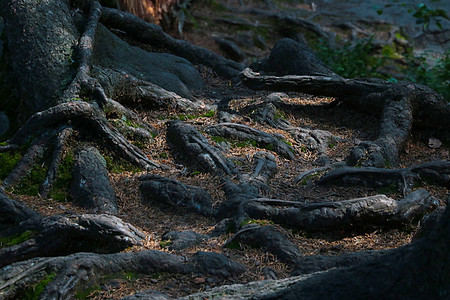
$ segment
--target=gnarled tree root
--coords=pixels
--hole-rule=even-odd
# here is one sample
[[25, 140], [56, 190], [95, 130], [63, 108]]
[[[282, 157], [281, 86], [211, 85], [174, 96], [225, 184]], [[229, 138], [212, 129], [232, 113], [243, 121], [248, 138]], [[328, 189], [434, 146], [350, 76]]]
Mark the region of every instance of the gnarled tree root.
[[[415, 123], [423, 126], [443, 128], [450, 126], [450, 108], [442, 97], [432, 90], [422, 85], [402, 83], [394, 84], [372, 80], [348, 79], [336, 76], [300, 76], [290, 75], [281, 77], [273, 76], [261, 76], [248, 68], [241, 72], [241, 80], [252, 89], [264, 89], [282, 91], [298, 91], [318, 95], [336, 97], [364, 111], [370, 111], [381, 114], [379, 136], [375, 141], [363, 142], [356, 146], [348, 160], [349, 164], [359, 164], [363, 166], [373, 166], [382, 167], [388, 164], [394, 166], [398, 164], [398, 154], [409, 137], [411, 130], [413, 119]], [[439, 124], [439, 120], [445, 120], [443, 124]]]
[[290, 201], [286, 201], [266, 199], [257, 199], [245, 201], [240, 205], [239, 212], [236, 216], [238, 223], [248, 218], [270, 220], [278, 224], [306, 231], [323, 231], [337, 229], [347, 229], [356, 226], [369, 228], [375, 226], [395, 226], [409, 224], [421, 217], [426, 213], [430, 212], [438, 205], [438, 201], [425, 190], [417, 190], [401, 200], [397, 201], [383, 195], [379, 195], [356, 199], [335, 202], [315, 203], [301, 203]]
[[285, 158], [290, 159], [294, 159], [295, 155], [294, 154], [295, 150], [289, 145], [273, 135], [250, 127], [245, 125], [233, 123], [221, 123], [216, 125], [210, 126], [206, 128], [206, 132], [212, 135], [219, 136], [227, 138], [240, 140], [245, 141], [253, 141], [260, 147], [272, 150]]
[[245, 267], [219, 254], [211, 252], [197, 252], [189, 261], [184, 257], [178, 256], [164, 252], [151, 250], [142, 252], [107, 254], [79, 253], [64, 257], [44, 258], [38, 258], [10, 265], [7, 272], [0, 273], [0, 296], [4, 299], [15, 299], [20, 298], [27, 287], [39, 282], [44, 278], [51, 276], [51, 280], [40, 295], [40, 299], [67, 299], [75, 296], [76, 290], [85, 290], [86, 286], [95, 285], [95, 282], [105, 276], [122, 272], [132, 272], [140, 274], [151, 274], [161, 272], [184, 274], [193, 274], [207, 275], [222, 278], [230, 278], [237, 277], [245, 271]]
[[54, 256], [65, 255], [77, 252], [86, 251], [101, 253], [113, 253], [134, 245], [139, 245], [145, 237], [145, 234], [133, 226], [114, 216], [89, 214], [77, 215], [59, 215], [44, 217], [16, 201], [12, 200], [0, 192], [0, 230], [0, 236], [7, 240], [11, 237], [20, 236], [25, 240], [16, 244], [10, 244], [0, 245], [0, 267], [16, 262], [40, 256]]
[[210, 144], [206, 138], [191, 125], [178, 121], [172, 121], [168, 123], [167, 132], [167, 138], [173, 149], [181, 160], [194, 168], [200, 168], [201, 170], [215, 174], [224, 174], [229, 175], [236, 174], [237, 171], [233, 163], [229, 160], [215, 147]]
[[348, 167], [344, 167], [333, 170], [324, 175], [318, 182], [318, 184], [354, 185], [372, 187], [386, 187], [394, 185], [405, 194], [410, 191], [414, 184], [423, 182], [423, 181], [449, 187], [450, 185], [450, 161], [435, 161], [400, 169], [386, 169], [367, 167], [360, 168]]
[[175, 39], [166, 34], [159, 26], [148, 23], [131, 14], [114, 9], [104, 7], [102, 10], [101, 22], [108, 26], [122, 30], [138, 41], [169, 50], [176, 55], [184, 58], [195, 64], [201, 64], [210, 67], [220, 75], [226, 78], [234, 78], [239, 72], [243, 70], [244, 66], [238, 63], [234, 62], [203, 48], [191, 44], [185, 41]]
[[135, 165], [146, 168], [159, 167], [155, 163], [151, 162], [141, 150], [130, 143], [108, 123], [103, 114], [91, 104], [81, 101], [73, 101], [75, 102], [64, 103], [35, 114], [26, 122], [8, 142], [10, 144], [16, 144], [20, 145], [26, 142], [27, 138], [37, 132], [71, 121], [73, 126], [80, 128], [88, 126], [103, 138], [109, 147], [118, 152], [118, 154]]

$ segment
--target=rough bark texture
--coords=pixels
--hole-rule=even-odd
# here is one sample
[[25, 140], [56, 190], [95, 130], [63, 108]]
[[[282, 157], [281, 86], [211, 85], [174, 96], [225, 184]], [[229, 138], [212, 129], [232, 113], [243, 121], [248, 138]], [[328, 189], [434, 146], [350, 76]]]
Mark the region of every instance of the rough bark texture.
[[[77, 44], [78, 31], [73, 22], [67, 1], [60, 1], [44, 0], [38, 5], [32, 0], [23, 0], [19, 1], [3, 1], [0, 5], [2, 15], [5, 19], [7, 40], [9, 49], [15, 49], [9, 53], [15, 76], [21, 83], [21, 99], [25, 104], [27, 117], [34, 113], [51, 107], [60, 102], [63, 91], [71, 82], [74, 75], [71, 67], [72, 61], [75, 57], [74, 48]], [[41, 43], [44, 39], [48, 43]]]

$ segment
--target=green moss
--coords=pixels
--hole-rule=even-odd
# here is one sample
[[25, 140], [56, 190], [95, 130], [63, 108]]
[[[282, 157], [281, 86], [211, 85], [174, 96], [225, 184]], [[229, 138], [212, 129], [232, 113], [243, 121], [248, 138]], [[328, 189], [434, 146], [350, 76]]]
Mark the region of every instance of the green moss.
[[0, 238], [0, 248], [12, 246], [17, 245], [25, 241], [30, 239], [36, 235], [37, 233], [36, 231], [32, 231], [28, 230], [20, 234], [17, 234]]
[[0, 153], [0, 180], [2, 180], [11, 172], [22, 157], [21, 153], [15, 152], [3, 152], [5, 153]]
[[21, 195], [26, 195], [37, 196], [39, 193], [39, 187], [46, 177], [47, 171], [47, 167], [38, 163], [33, 166], [31, 170], [21, 181], [14, 189], [14, 193]]
[[74, 157], [72, 152], [69, 152], [62, 160], [58, 170], [57, 176], [55, 181], [53, 185], [52, 192], [50, 193], [50, 197], [57, 201], [64, 202], [71, 200], [70, 191], [70, 187], [72, 180], [72, 170], [74, 162]]
[[78, 299], [82, 299], [82, 300], [90, 298], [95, 293], [101, 290], [100, 286], [99, 285], [96, 285], [92, 286], [83, 290], [81, 290], [75, 293], [75, 298]]
[[129, 163], [123, 159], [121, 158], [113, 158], [112, 156], [106, 155], [102, 155], [105, 159], [108, 171], [112, 173], [132, 172], [135, 173], [143, 171], [139, 168]]
[[175, 117], [172, 117], [172, 119], [177, 119], [183, 121], [204, 117], [210, 118], [215, 116], [215, 111], [212, 111], [212, 110], [205, 113], [199, 114], [181, 114]]
[[274, 117], [274, 120], [282, 119], [286, 119], [287, 117], [285, 113], [283, 111], [277, 110]]
[[24, 293], [21, 299], [24, 300], [37, 300], [44, 290], [49, 283], [56, 277], [56, 273], [54, 272], [44, 276], [39, 282], [27, 288]]
[[234, 240], [227, 244], [226, 248], [230, 249], [237, 250], [241, 249], [241, 245], [240, 242], [235, 239], [236, 240]]

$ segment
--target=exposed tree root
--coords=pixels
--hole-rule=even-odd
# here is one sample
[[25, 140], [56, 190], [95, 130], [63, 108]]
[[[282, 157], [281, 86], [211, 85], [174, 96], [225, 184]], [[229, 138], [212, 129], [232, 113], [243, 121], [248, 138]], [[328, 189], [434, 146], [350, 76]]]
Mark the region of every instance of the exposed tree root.
[[240, 243], [248, 245], [255, 248], [260, 248], [274, 255], [283, 262], [287, 264], [293, 264], [298, 258], [302, 256], [301, 252], [295, 244], [289, 240], [287, 236], [271, 226], [252, 226], [252, 224], [236, 233], [233, 237], [226, 242], [223, 246], [231, 248], [238, 247]]
[[91, 60], [93, 53], [95, 36], [97, 27], [102, 10], [102, 6], [96, 1], [89, 1], [89, 15], [84, 33], [81, 35], [77, 49], [77, 58], [78, 67], [77, 72], [71, 84], [65, 90], [60, 102], [65, 102], [72, 101], [73, 98], [80, 97], [80, 93], [86, 93], [94, 98], [101, 107], [106, 104], [107, 98], [101, 85], [93, 78], [89, 75], [91, 70]]
[[224, 156], [218, 149], [211, 145], [209, 143], [204, 136], [197, 131], [193, 126], [179, 121], [172, 121], [168, 123], [167, 132], [167, 137], [169, 142], [173, 147], [180, 159], [186, 164], [194, 168], [199, 168], [204, 171], [219, 174], [225, 174], [230, 175], [238, 173], [233, 163], [226, 158]]
[[212, 135], [225, 137], [226, 138], [235, 139], [243, 141], [252, 141], [256, 143], [259, 147], [265, 148], [271, 150], [288, 159], [295, 159], [294, 153], [295, 151], [290, 145], [271, 134], [261, 131], [245, 125], [233, 123], [221, 123], [216, 125], [210, 126], [206, 128], [206, 132]]
[[436, 161], [399, 169], [384, 169], [367, 167], [363, 168], [344, 167], [331, 171], [323, 176], [318, 182], [318, 184], [330, 184], [353, 185], [373, 187], [387, 187], [394, 185], [405, 194], [409, 192], [415, 183], [420, 183], [424, 181], [448, 187], [450, 186], [450, 161]]
[[168, 109], [174, 109], [188, 112], [192, 111], [207, 110], [211, 110], [212, 108], [206, 105], [201, 101], [194, 101], [181, 97], [175, 93], [168, 91], [157, 85], [137, 78], [127, 73], [103, 68], [95, 67], [94, 70], [96, 76], [109, 97], [113, 98], [120, 102], [129, 103], [136, 105], [140, 105], [152, 107], [160, 107]]
[[[425, 117], [428, 122], [427, 126], [436, 126], [436, 120], [449, 119], [450, 109], [441, 96], [427, 87], [418, 85], [401, 83], [393, 84], [377, 81], [366, 81], [359, 79], [347, 79], [339, 77], [311, 76], [298, 76], [290, 75], [281, 77], [271, 76], [261, 76], [247, 68], [241, 74], [242, 81], [252, 89], [265, 89], [287, 91], [298, 91], [318, 95], [338, 97], [363, 110], [370, 110], [381, 113], [379, 136], [375, 141], [362, 142], [354, 148], [348, 159], [349, 164], [359, 164], [365, 166], [373, 166], [382, 167], [388, 165], [396, 166], [398, 162], [398, 152], [402, 149], [410, 134], [413, 120], [425, 126]], [[438, 127], [443, 125], [439, 123]]]
[[354, 226], [365, 226], [368, 228], [375, 225], [380, 226], [393, 226], [397, 225], [408, 224], [421, 217], [426, 213], [432, 211], [438, 204], [437, 200], [424, 190], [419, 190], [410, 194], [403, 199], [398, 201], [394, 200], [383, 195], [371, 196], [363, 198], [335, 202], [315, 203], [301, 203], [290, 201], [286, 201], [266, 199], [256, 199], [243, 202], [240, 206], [240, 211], [236, 217], [239, 223], [243, 220], [251, 218], [271, 220], [278, 224], [307, 231], [321, 231], [333, 229], [342, 229], [351, 228]]
[[242, 182], [247, 182], [261, 190], [267, 191], [271, 188], [267, 185], [272, 177], [277, 173], [278, 169], [275, 158], [275, 156], [270, 153], [261, 151], [256, 153], [253, 157], [254, 161], [254, 168], [252, 174], [244, 174], [240, 177]]
[[55, 140], [55, 144], [54, 148], [51, 162], [47, 172], [46, 178], [40, 187], [39, 194], [40, 192], [41, 197], [46, 198], [49, 194], [52, 188], [54, 182], [57, 177], [58, 173], [58, 169], [59, 167], [66, 148], [66, 142], [68, 138], [72, 135], [73, 131], [73, 127], [68, 127], [61, 130]]
[[134, 253], [98, 254], [88, 253], [79, 253], [64, 257], [46, 258], [38, 258], [23, 262], [13, 264], [9, 266], [9, 271], [0, 274], [0, 296], [4, 299], [16, 299], [21, 297], [25, 287], [37, 283], [47, 276], [52, 275], [52, 279], [47, 285], [40, 296], [41, 299], [67, 299], [75, 296], [75, 292], [85, 290], [103, 277], [112, 274], [118, 274], [122, 272], [134, 272], [140, 274], [152, 274], [160, 272], [187, 274], [191, 273], [212, 276], [220, 278], [231, 278], [236, 277], [245, 271], [245, 267], [219, 254], [211, 252], [198, 252], [190, 259], [159, 251], [151, 250]]
[[43, 134], [34, 140], [31, 145], [27, 152], [22, 158], [19, 162], [3, 181], [2, 187], [11, 187], [19, 183], [22, 178], [26, 175], [36, 162], [38, 159], [42, 158], [54, 134], [54, 131], [48, 131]]
[[114, 216], [86, 214], [82, 215], [59, 215], [44, 217], [22, 204], [10, 199], [0, 192], [0, 229], [4, 230], [0, 234], [3, 239], [7, 240], [12, 237], [22, 236], [23, 242], [19, 238], [18, 243], [6, 244], [0, 245], [0, 267], [19, 261], [40, 256], [56, 256], [85, 251], [90, 251], [100, 253], [111, 253], [122, 250], [133, 245], [139, 245], [145, 236], [140, 230]]
[[446, 249], [449, 238], [449, 218], [450, 210], [446, 209], [445, 216], [435, 230], [422, 239], [403, 247], [387, 251], [367, 260], [363, 259], [358, 263], [345, 267], [334, 268], [327, 271], [298, 276], [280, 280], [260, 281], [247, 284], [224, 286], [200, 293], [191, 295], [181, 299], [207, 298], [213, 295], [236, 299], [326, 299], [332, 295], [333, 299], [408, 299], [446, 299], [450, 292], [450, 284], [447, 279], [450, 275], [450, 255]]
[[208, 192], [201, 188], [193, 186], [189, 186], [177, 181], [156, 175], [149, 175], [140, 176], [139, 180], [142, 181], [140, 188], [143, 199], [143, 201], [150, 204], [155, 201], [161, 202], [169, 205], [186, 207], [191, 209], [197, 213], [209, 216], [212, 212], [212, 199]]
[[140, 149], [130, 143], [109, 124], [102, 113], [91, 104], [81, 101], [76, 101], [58, 105], [44, 111], [34, 114], [17, 132], [7, 143], [23, 145], [27, 138], [36, 132], [49, 128], [59, 124], [66, 123], [70, 120], [75, 125], [82, 126], [91, 126], [107, 143], [109, 147], [116, 151], [125, 159], [138, 166], [146, 168], [157, 167], [155, 163], [151, 162]]
[[141, 42], [150, 44], [153, 46], [167, 49], [176, 55], [185, 58], [195, 64], [205, 65], [211, 68], [220, 75], [226, 78], [234, 78], [245, 66], [227, 59], [208, 50], [191, 44], [185, 41], [175, 39], [166, 34], [159, 26], [148, 23], [131, 14], [114, 9], [104, 7], [102, 10], [101, 22], [108, 26], [119, 29], [124, 31], [136, 40]]

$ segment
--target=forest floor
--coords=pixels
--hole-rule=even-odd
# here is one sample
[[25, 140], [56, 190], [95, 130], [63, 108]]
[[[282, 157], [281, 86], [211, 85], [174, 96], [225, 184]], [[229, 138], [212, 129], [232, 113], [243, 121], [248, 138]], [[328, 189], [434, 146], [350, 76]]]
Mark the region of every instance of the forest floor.
[[[264, 268], [272, 268], [280, 279], [288, 277], [291, 270], [270, 253], [243, 245], [238, 249], [229, 249], [222, 246], [234, 233], [211, 238], [195, 246], [179, 251], [170, 251], [160, 237], [167, 231], [192, 231], [202, 234], [210, 234], [217, 223], [214, 219], [197, 215], [185, 209], [159, 203], [142, 204], [138, 178], [147, 172], [111, 171], [110, 177], [116, 192], [119, 208], [118, 217], [142, 230], [147, 235], [143, 245], [130, 248], [124, 251], [140, 251], [150, 249], [170, 252], [189, 257], [197, 251], [211, 251], [221, 253], [247, 267], [247, 271], [238, 278], [230, 279], [223, 282], [194, 275], [183, 275], [160, 273], [147, 276], [136, 274], [106, 278], [99, 286], [93, 287], [86, 297], [90, 299], [118, 299], [136, 292], [151, 289], [158, 290], [172, 297], [183, 296], [224, 284], [239, 283], [266, 279]], [[282, 117], [297, 127], [327, 130], [341, 139], [325, 151], [331, 163], [343, 161], [357, 140], [371, 140], [377, 136], [378, 121], [375, 117], [366, 115], [341, 105], [333, 107], [327, 106], [335, 99], [314, 97], [299, 93], [288, 93], [282, 97], [288, 108], [281, 111]], [[244, 115], [236, 115], [234, 121], [270, 133], [280, 134], [296, 151], [295, 159], [288, 160], [279, 156], [274, 152], [278, 167], [278, 173], [269, 183], [270, 189], [261, 195], [268, 198], [305, 202], [316, 202], [346, 200], [378, 194], [384, 194], [395, 199], [401, 199], [402, 195], [394, 189], [380, 190], [362, 187], [324, 187], [313, 184], [318, 177], [295, 183], [295, 179], [301, 172], [318, 167], [318, 155], [299, 144], [285, 131], [257, 123]], [[134, 106], [133, 110], [141, 116], [142, 120], [157, 129], [158, 135], [143, 150], [151, 160], [169, 168], [150, 172], [188, 184], [201, 187], [207, 190], [215, 201], [212, 208], [217, 208], [226, 198], [220, 187], [220, 178], [209, 174], [188, 171], [174, 159], [166, 141], [166, 124], [168, 120], [179, 119], [191, 124], [200, 131], [206, 126], [219, 123], [217, 114], [205, 116], [183, 114], [177, 111], [151, 110], [146, 107]], [[351, 230], [312, 234], [273, 225], [286, 234], [297, 245], [304, 255], [339, 255], [350, 252], [396, 248], [410, 242], [419, 224], [413, 224], [406, 228], [355, 228]], [[203, 67], [200, 71], [207, 83], [206, 88], [194, 96], [208, 104], [215, 105], [226, 96], [232, 99], [229, 106], [238, 112], [248, 106], [264, 101], [270, 92], [256, 92], [220, 79]], [[436, 160], [450, 160], [450, 148], [445, 146], [436, 149], [428, 147], [428, 139], [434, 137], [428, 132], [414, 132], [401, 155], [399, 168]], [[254, 154], [262, 149], [243, 143], [218, 143], [205, 133], [211, 143], [223, 149], [226, 156], [233, 160], [241, 173], [251, 172]], [[12, 198], [21, 200], [31, 208], [45, 215], [72, 213], [93, 213], [69, 203], [54, 200], [8, 194]], [[192, 23], [185, 26], [184, 37], [188, 40], [217, 52], [223, 53], [213, 41], [213, 30], [207, 35]], [[192, 9], [196, 22], [204, 22], [222, 17], [226, 12], [216, 10], [217, 16], [207, 15], [206, 11]], [[420, 188], [424, 188], [439, 199], [447, 199], [448, 189], [423, 184]], [[253, 57], [261, 57], [269, 53], [270, 46], [254, 47]], [[230, 37], [233, 33], [226, 23], [212, 26], [220, 26]], [[262, 30], [266, 35], [268, 46], [272, 43], [266, 30]], [[248, 28], [242, 31], [249, 33]]]

